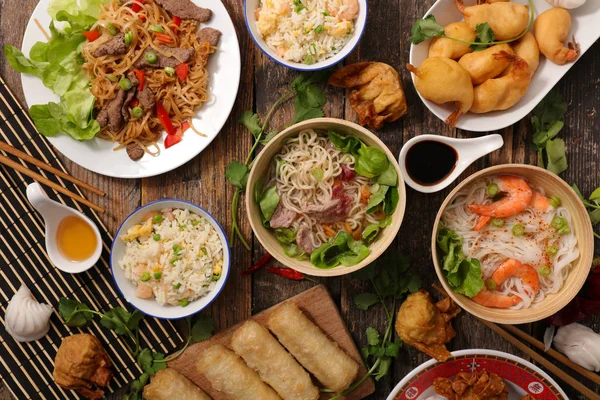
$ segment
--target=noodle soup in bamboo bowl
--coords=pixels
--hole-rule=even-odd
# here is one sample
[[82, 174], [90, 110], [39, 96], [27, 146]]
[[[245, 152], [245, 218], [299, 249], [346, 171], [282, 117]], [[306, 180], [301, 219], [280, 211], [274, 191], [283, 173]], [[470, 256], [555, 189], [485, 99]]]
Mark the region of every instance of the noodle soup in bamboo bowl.
[[[249, 175], [246, 190], [246, 208], [252, 229], [257, 238], [262, 245], [277, 261], [290, 268], [308, 275], [319, 276], [337, 276], [349, 274], [368, 265], [377, 259], [389, 246], [396, 237], [403, 219], [406, 203], [406, 194], [404, 181], [400, 169], [394, 156], [383, 142], [375, 135], [366, 129], [356, 124], [343, 120], [331, 118], [319, 118], [302, 122], [288, 128], [277, 135], [265, 146], [256, 159]], [[326, 135], [329, 130], [348, 137], [356, 137], [367, 146], [379, 149], [386, 155], [389, 161], [389, 168], [396, 171], [398, 199], [395, 209], [389, 216], [389, 225], [380, 229], [376, 237], [368, 246], [369, 254], [359, 262], [351, 266], [340, 265], [330, 268], [319, 268], [312, 264], [310, 259], [299, 259], [290, 257], [285, 254], [284, 249], [276, 237], [274, 230], [265, 226], [262, 220], [263, 216], [260, 206], [256, 201], [255, 190], [257, 184], [261, 187], [272, 175], [272, 165], [273, 159], [282, 149], [288, 139], [298, 137], [300, 133], [308, 130], [312, 130]]]
[[[573, 189], [568, 184], [555, 174], [539, 167], [517, 164], [508, 164], [487, 168], [472, 175], [463, 181], [448, 195], [437, 213], [433, 229], [431, 243], [432, 256], [437, 275], [447, 293], [463, 309], [477, 317], [488, 321], [505, 324], [520, 324], [538, 321], [550, 316], [557, 312], [568, 304], [577, 294], [584, 284], [590, 269], [594, 253], [593, 233], [589, 218], [584, 206]], [[546, 293], [543, 300], [533, 303], [527, 308], [516, 309], [508, 308], [493, 308], [479, 304], [465, 295], [456, 293], [449, 284], [444, 273], [442, 262], [443, 252], [437, 245], [438, 230], [442, 225], [442, 215], [449, 205], [453, 204], [459, 192], [474, 183], [499, 175], [519, 176], [525, 178], [528, 184], [534, 188], [542, 188], [546, 197], [557, 196], [562, 204], [569, 212], [571, 219], [569, 228], [576, 238], [579, 255], [571, 263], [571, 268], [560, 289], [555, 293]], [[523, 235], [522, 231], [516, 234]]]

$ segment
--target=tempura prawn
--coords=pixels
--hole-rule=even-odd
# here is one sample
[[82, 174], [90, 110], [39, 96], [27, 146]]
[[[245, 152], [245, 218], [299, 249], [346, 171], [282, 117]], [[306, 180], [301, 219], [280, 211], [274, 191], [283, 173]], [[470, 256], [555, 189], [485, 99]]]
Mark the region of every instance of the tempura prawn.
[[540, 51], [551, 61], [556, 64], [561, 65], [574, 60], [578, 57], [579, 53], [578, 45], [574, 41], [565, 46], [564, 44], [568, 37], [569, 32], [571, 29], [571, 15], [566, 9], [560, 8], [551, 8], [538, 16], [534, 23], [534, 34], [539, 46]]
[[457, 41], [449, 38], [457, 39], [468, 42], [473, 42], [475, 39], [475, 33], [465, 22], [461, 21], [448, 24], [444, 28], [444, 33], [446, 37], [434, 37], [429, 48], [429, 57], [444, 57], [454, 59], [458, 59], [464, 55], [473, 51], [468, 44]]
[[487, 22], [493, 31], [495, 35], [496, 40], [508, 40], [516, 37], [524, 31], [529, 22], [529, 12], [527, 7], [520, 4], [509, 2], [495, 2], [491, 4], [486, 3], [472, 6], [464, 6], [464, 0], [454, 0], [455, 4], [458, 9], [465, 16], [465, 22], [469, 25], [472, 30], [476, 30], [477, 25]]
[[[539, 64], [540, 51], [536, 40], [532, 32], [527, 32], [519, 41], [511, 43], [514, 54], [515, 54], [527, 62], [531, 77], [535, 74]], [[515, 66], [511, 65], [501, 73], [502, 76], [508, 75]]]
[[509, 108], [516, 104], [526, 93], [531, 79], [528, 63], [518, 56], [503, 51], [494, 55], [498, 59], [509, 59], [513, 64], [513, 68], [507, 75], [497, 78], [489, 79], [480, 85], [474, 88], [474, 99], [470, 111], [474, 113], [484, 113], [497, 110], [504, 110]]
[[495, 54], [503, 51], [512, 54], [513, 52], [509, 44], [501, 44], [492, 46], [484, 50], [466, 54], [457, 62], [468, 71], [471, 77], [473, 85], [478, 85], [501, 74], [511, 63], [510, 59], [504, 57], [500, 58], [495, 57]]

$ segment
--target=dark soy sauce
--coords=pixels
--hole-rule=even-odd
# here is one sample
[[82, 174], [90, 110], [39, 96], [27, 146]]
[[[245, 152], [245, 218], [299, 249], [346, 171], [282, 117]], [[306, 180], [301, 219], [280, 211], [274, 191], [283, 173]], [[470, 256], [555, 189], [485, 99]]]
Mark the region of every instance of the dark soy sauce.
[[458, 158], [458, 154], [454, 148], [442, 142], [430, 140], [426, 140], [417, 143], [410, 147], [406, 155], [405, 164], [408, 175], [416, 182], [425, 186], [429, 186], [437, 184], [449, 175], [455, 168]]

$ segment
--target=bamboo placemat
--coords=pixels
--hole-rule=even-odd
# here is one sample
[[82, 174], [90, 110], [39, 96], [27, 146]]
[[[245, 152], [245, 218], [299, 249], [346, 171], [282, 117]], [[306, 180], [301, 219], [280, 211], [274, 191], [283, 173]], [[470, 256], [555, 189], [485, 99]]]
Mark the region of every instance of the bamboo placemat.
[[[52, 265], [45, 250], [43, 218], [30, 206], [25, 194], [26, 187], [33, 180], [0, 164], [0, 324], [0, 378], [16, 399], [80, 399], [76, 392], [64, 390], [54, 383], [52, 376], [55, 356], [63, 337], [82, 332], [90, 333], [98, 337], [111, 358], [115, 375], [106, 393], [111, 393], [127, 385], [140, 375], [141, 371], [126, 346], [132, 344], [101, 326], [97, 321], [82, 329], [70, 328], [64, 325], [57, 312], [59, 298], [65, 296], [87, 303], [92, 309], [106, 310], [117, 305], [133, 311], [120, 296], [113, 282], [109, 266], [109, 256], [112, 237], [94, 211], [83, 207], [77, 202], [46, 187], [45, 192], [51, 198], [84, 213], [99, 226], [103, 242], [103, 250], [101, 258], [94, 268], [79, 274], [69, 274], [61, 272]], [[37, 132], [26, 110], [22, 108], [0, 76], [0, 139], [44, 162], [66, 172], [64, 167], [45, 138]], [[4, 317], [8, 302], [23, 282], [38, 301], [51, 305], [55, 309], [50, 321], [50, 332], [38, 341], [23, 343], [16, 342], [6, 331]], [[184, 340], [171, 322], [146, 317], [141, 325], [141, 342], [156, 351], [170, 353]], [[75, 185], [13, 157], [6, 155], [12, 159], [35, 170], [47, 178], [77, 194], [83, 195]]]

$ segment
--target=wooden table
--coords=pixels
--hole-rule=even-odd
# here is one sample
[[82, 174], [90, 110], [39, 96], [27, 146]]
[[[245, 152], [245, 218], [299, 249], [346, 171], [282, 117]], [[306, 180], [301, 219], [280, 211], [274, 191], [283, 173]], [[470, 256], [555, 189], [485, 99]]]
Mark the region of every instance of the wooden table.
[[[180, 168], [161, 176], [139, 180], [129, 180], [109, 178], [88, 171], [62, 158], [73, 175], [105, 191], [105, 198], [90, 196], [96, 203], [108, 209], [102, 218], [113, 233], [124, 218], [138, 206], [160, 198], [171, 197], [195, 202], [209, 210], [230, 231], [229, 207], [234, 189], [224, 178], [225, 167], [230, 161], [244, 158], [252, 144], [252, 135], [235, 122], [244, 110], [255, 108], [262, 116], [297, 74], [272, 62], [254, 45], [244, 23], [241, 0], [223, 0], [235, 24], [240, 42], [243, 68], [238, 98], [228, 122], [213, 143], [200, 155]], [[413, 22], [424, 14], [435, 0], [381, 0], [369, 2], [369, 14], [366, 31], [359, 45], [345, 62], [349, 63], [374, 60], [388, 63], [400, 71], [408, 100], [409, 113], [399, 121], [388, 125], [377, 134], [396, 155], [405, 141], [419, 134], [431, 133], [457, 137], [473, 137], [471, 133], [451, 129], [429, 112], [418, 98], [405, 67], [409, 57], [409, 36]], [[600, 44], [596, 43], [558, 84], [558, 89], [569, 104], [565, 127], [561, 133], [567, 144], [569, 168], [562, 176], [568, 183], [576, 183], [586, 195], [600, 184]], [[315, 284], [311, 282], [292, 282], [261, 271], [253, 277], [241, 277], [237, 271], [249, 266], [265, 252], [255, 239], [252, 251], [247, 251], [237, 242], [233, 249], [233, 272], [224, 291], [207, 312], [215, 318], [217, 329], [224, 329]], [[434, 216], [450, 188], [435, 194], [422, 194], [408, 188], [407, 210], [401, 230], [390, 251], [400, 251], [412, 257], [413, 270], [419, 273], [426, 288], [436, 281], [429, 246]], [[358, 346], [366, 344], [365, 329], [370, 326], [383, 330], [385, 320], [382, 309], [368, 312], [359, 311], [352, 303], [352, 296], [368, 288], [350, 276], [331, 279], [317, 279], [331, 290]], [[505, 138], [505, 145], [502, 149], [478, 161], [465, 172], [461, 178], [485, 167], [503, 163], [537, 164], [536, 153], [532, 150], [530, 121], [526, 119], [499, 132]], [[451, 350], [482, 348], [501, 350], [521, 356], [525, 356], [470, 316], [463, 313], [454, 323], [458, 335], [450, 344]], [[38, 0], [0, 0], [0, 44], [10, 43], [20, 48], [25, 26]], [[391, 374], [377, 384], [377, 391], [369, 399], [384, 399], [399, 380], [430, 357], [406, 346], [395, 363]], [[356, 117], [341, 89], [327, 88], [328, 102], [325, 107], [326, 115], [355, 121]], [[4, 57], [0, 55], [0, 72], [24, 105], [20, 76], [7, 65]], [[291, 103], [272, 118], [272, 126], [280, 128], [290, 122], [293, 111]], [[545, 325], [540, 323], [520, 327], [541, 339]], [[241, 228], [247, 238], [252, 236], [245, 212], [240, 211]], [[600, 315], [587, 321], [596, 331], [600, 331]], [[576, 393], [567, 386], [562, 386], [571, 399], [576, 398]]]

